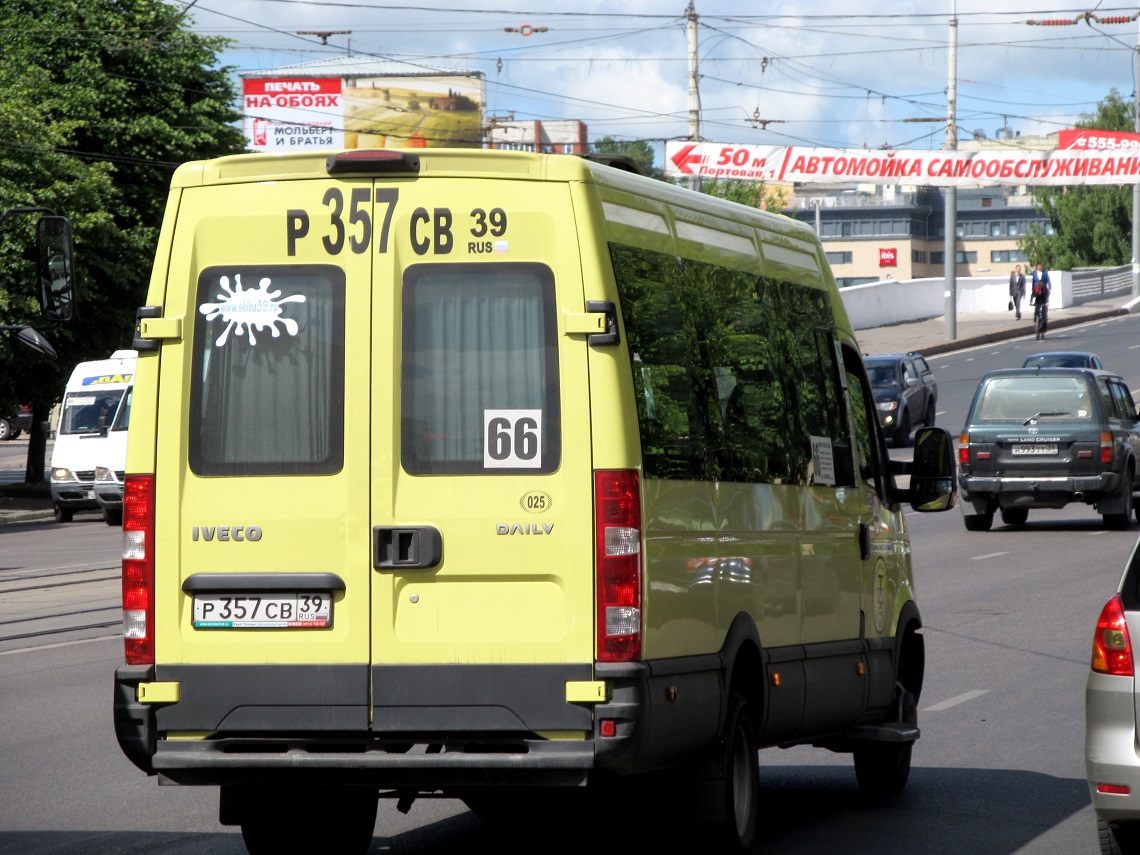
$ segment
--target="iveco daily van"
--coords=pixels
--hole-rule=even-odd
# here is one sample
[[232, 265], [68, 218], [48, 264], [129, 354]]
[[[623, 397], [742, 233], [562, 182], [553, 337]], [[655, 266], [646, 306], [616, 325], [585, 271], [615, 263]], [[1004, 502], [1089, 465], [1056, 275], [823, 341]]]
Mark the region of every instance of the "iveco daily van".
[[525, 817], [583, 794], [635, 787], [657, 772], [733, 845], [751, 842], [758, 812], [758, 747], [806, 743], [853, 753], [858, 781], [871, 792], [898, 791], [907, 779], [925, 660], [903, 506], [940, 511], [954, 503], [952, 444], [943, 429], [918, 430], [913, 461], [890, 463], [857, 343], [817, 238], [805, 225], [575, 156], [430, 148], [226, 157], [177, 169], [135, 343], [138, 355], [123, 512], [123, 581], [126, 663], [116, 671], [115, 720], [120, 746], [139, 767], [166, 783], [220, 786], [220, 822], [240, 825], [250, 852], [277, 852], [294, 845], [296, 814], [316, 822], [328, 851], [366, 851], [380, 798], [460, 797], [479, 815]]
[[124, 468], [127, 436], [126, 423], [119, 413], [129, 395], [135, 368], [135, 350], [114, 351], [110, 359], [79, 363], [73, 370], [66, 386], [52, 451], [50, 482], [55, 517], [58, 522], [70, 522], [76, 510], [101, 508], [95, 492], [96, 469], [110, 465], [119, 470]]

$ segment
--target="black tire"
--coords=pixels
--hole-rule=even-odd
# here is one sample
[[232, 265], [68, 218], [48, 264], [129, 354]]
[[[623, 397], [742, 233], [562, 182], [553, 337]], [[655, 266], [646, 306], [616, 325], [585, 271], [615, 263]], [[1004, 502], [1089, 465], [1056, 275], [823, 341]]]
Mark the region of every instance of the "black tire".
[[103, 514], [104, 520], [108, 526], [120, 526], [122, 523], [122, 509], [114, 509], [104, 508], [102, 512]]
[[974, 532], [986, 532], [990, 530], [992, 526], [994, 514], [992, 511], [986, 513], [974, 515], [964, 515], [963, 518], [966, 530]]
[[[903, 790], [908, 782], [911, 765], [913, 742], [900, 743], [870, 743], [854, 751], [855, 771], [860, 788], [864, 794], [874, 797], [895, 795]], [[917, 702], [913, 693], [905, 689], [896, 702], [900, 720], [908, 724], [917, 724]]]
[[250, 855], [280, 855], [298, 844], [297, 828], [293, 820], [299, 817], [328, 817], [329, 821], [320, 835], [320, 851], [353, 855], [365, 855], [371, 846], [376, 819], [378, 803], [376, 790], [365, 787], [263, 787], [245, 797], [240, 809], [240, 823], [243, 839]]
[[745, 850], [751, 847], [755, 837], [759, 811], [759, 763], [758, 748], [750, 706], [743, 696], [734, 693], [729, 700], [723, 737], [724, 743], [724, 776], [718, 796], [721, 802], [714, 826], [716, 835], [727, 848]]
[[1133, 515], [1131, 491], [1132, 477], [1132, 464], [1130, 463], [1123, 474], [1120, 493], [1123, 494], [1117, 498], [1123, 499], [1125, 510], [1121, 512], [1101, 514], [1104, 527], [1109, 530], [1119, 531], [1128, 529]]
[[1137, 851], [1140, 846], [1140, 828], [1136, 822], [1108, 822], [1097, 818], [1097, 824], [1098, 844], [1101, 855], [1128, 855]]
[[1029, 510], [1024, 508], [1014, 508], [1012, 509], [1002, 509], [1000, 513], [1003, 524], [1013, 526], [1023, 526], [1027, 521]]
[[911, 427], [910, 418], [908, 412], [904, 409], [900, 415], [892, 441], [893, 446], [897, 448], [906, 448], [909, 444]]
[[13, 429], [11, 423], [5, 418], [0, 418], [0, 441], [5, 441], [13, 438]]
[[74, 511], [56, 504], [53, 507], [54, 518], [57, 523], [71, 523]]

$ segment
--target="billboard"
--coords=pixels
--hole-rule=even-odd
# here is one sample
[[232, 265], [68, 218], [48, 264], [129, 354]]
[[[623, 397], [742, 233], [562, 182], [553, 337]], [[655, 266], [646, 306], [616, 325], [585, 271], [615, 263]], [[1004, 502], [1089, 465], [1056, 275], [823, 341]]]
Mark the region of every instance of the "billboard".
[[348, 76], [243, 78], [243, 95], [246, 137], [250, 150], [267, 152], [294, 151], [316, 148], [374, 148], [420, 146], [482, 147], [484, 94], [481, 76], [413, 75], [409, 76]]
[[1057, 149], [1033, 150], [1013, 146], [971, 150], [849, 150], [786, 146], [770, 146], [670, 141], [665, 144], [665, 174], [669, 176], [695, 176], [753, 181], [787, 181], [807, 184], [840, 182], [950, 186], [1041, 185], [1054, 186], [1126, 184], [1140, 182], [1140, 135], [1113, 131], [1060, 131]]

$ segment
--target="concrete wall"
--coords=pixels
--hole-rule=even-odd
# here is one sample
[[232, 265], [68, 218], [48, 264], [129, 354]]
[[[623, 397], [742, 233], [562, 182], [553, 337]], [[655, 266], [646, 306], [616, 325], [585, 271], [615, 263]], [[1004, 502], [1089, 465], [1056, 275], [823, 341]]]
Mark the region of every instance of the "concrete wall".
[[[895, 281], [889, 280], [844, 288], [840, 291], [851, 324], [856, 330], [945, 316], [945, 278], [935, 278]], [[992, 277], [957, 277], [956, 312], [972, 314], [1001, 314], [1008, 311], [1008, 275]], [[1061, 309], [1072, 304], [1072, 273], [1068, 271], [1049, 271], [1052, 287], [1050, 306]], [[1028, 300], [1031, 278], [1027, 274], [1027, 293], [1022, 305], [1023, 316], [1029, 310]]]

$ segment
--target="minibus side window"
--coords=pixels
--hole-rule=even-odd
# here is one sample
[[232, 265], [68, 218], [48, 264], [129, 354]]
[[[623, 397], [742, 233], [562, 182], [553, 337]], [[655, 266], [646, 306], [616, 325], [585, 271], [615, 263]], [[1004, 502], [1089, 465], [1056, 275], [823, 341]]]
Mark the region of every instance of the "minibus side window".
[[830, 310], [826, 292], [736, 269], [613, 243], [610, 248], [631, 356], [645, 474], [647, 478], [787, 484], [837, 484], [837, 478], [850, 479], [850, 472], [822, 465], [821, 447], [839, 448], [847, 440]]
[[556, 318], [553, 273], [544, 265], [532, 263], [487, 263], [479, 264], [418, 264], [406, 268], [402, 293], [401, 463], [408, 474], [544, 474], [558, 469], [561, 447]]
[[342, 269], [327, 265], [272, 266], [236, 265], [206, 268], [200, 273], [193, 322], [193, 361], [189, 421], [189, 459], [191, 471], [202, 476], [334, 474], [343, 468], [344, 404], [345, 277]]

